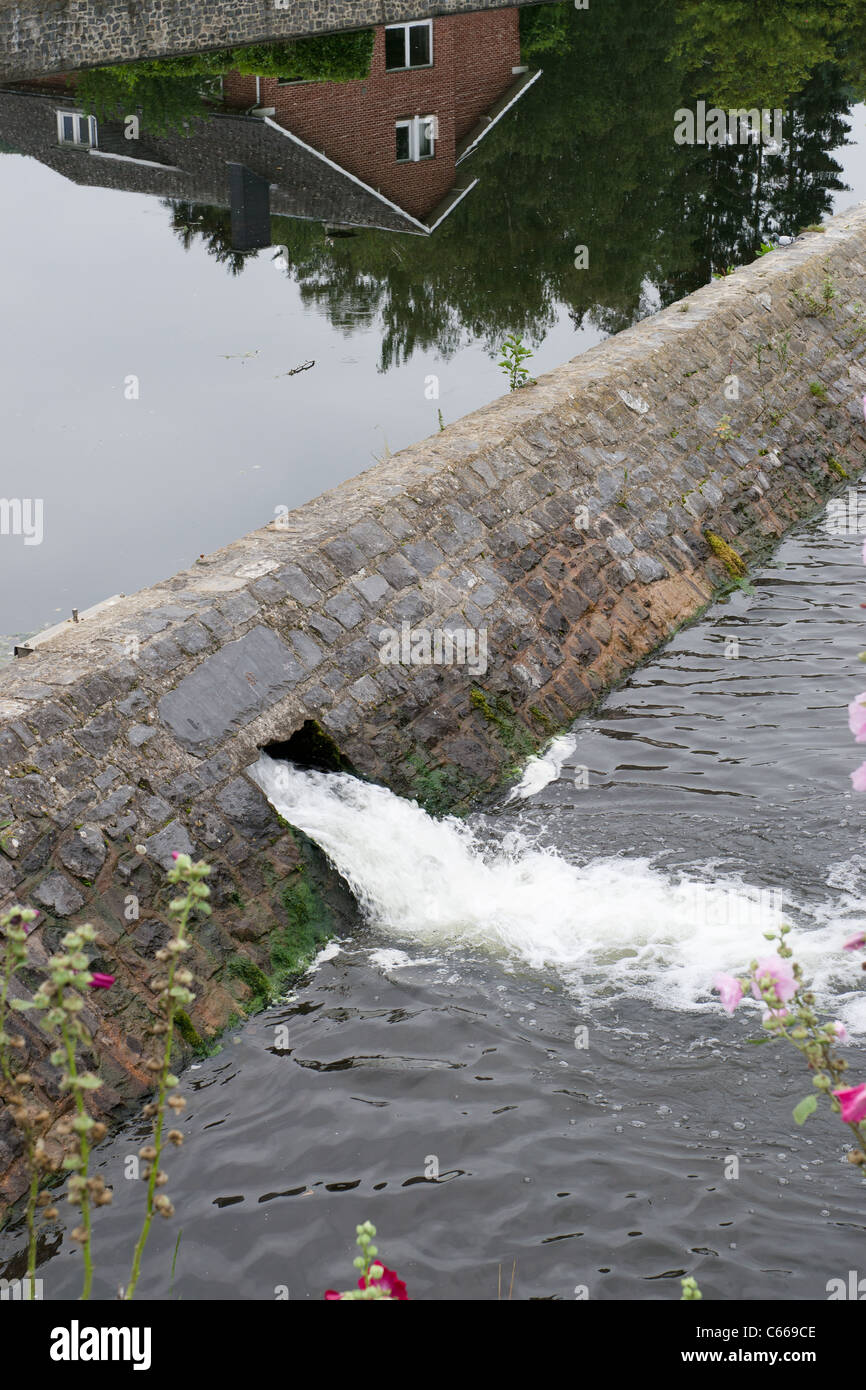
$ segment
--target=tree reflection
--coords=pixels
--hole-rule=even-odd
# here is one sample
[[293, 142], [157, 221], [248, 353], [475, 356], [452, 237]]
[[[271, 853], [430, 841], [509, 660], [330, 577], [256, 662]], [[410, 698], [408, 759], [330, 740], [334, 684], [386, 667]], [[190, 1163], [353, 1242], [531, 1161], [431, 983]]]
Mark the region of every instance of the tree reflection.
[[[612, 334], [655, 308], [654, 285], [664, 305], [706, 282], [713, 272], [754, 259], [762, 242], [819, 221], [831, 208], [831, 195], [844, 188], [830, 151], [845, 143], [850, 105], [862, 92], [866, 25], [837, 24], [822, 0], [767, 0], [758, 23], [752, 1], [669, 0], [647, 7], [642, 0], [611, 0], [582, 12], [565, 3], [522, 11], [525, 60], [544, 69], [544, 77], [470, 158], [479, 185], [429, 238], [363, 229], [351, 238], [330, 240], [320, 225], [274, 217], [273, 242], [288, 247], [288, 270], [303, 297], [348, 334], [356, 323], [380, 322], [382, 371], [405, 361], [418, 349], [450, 357], [466, 339], [481, 343], [492, 353], [512, 331], [537, 345], [564, 305], [577, 329], [588, 324]], [[786, 108], [784, 146], [677, 146], [673, 141], [674, 112], [701, 98], [711, 103]], [[227, 211], [175, 209], [175, 227], [187, 245], [200, 236], [235, 275], [244, 264], [231, 254]], [[748, 10], [742, 33], [726, 48], [712, 27], [726, 8]], [[588, 269], [574, 267], [576, 246], [588, 247]], [[765, 51], [768, 34], [778, 40], [770, 61]]]

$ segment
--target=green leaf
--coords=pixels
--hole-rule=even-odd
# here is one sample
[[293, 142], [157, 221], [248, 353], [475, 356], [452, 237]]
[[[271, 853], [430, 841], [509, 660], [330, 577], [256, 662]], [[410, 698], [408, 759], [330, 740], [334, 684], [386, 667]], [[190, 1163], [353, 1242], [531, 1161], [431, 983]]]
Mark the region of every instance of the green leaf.
[[802, 1099], [793, 1110], [793, 1117], [798, 1125], [803, 1125], [808, 1117], [817, 1109], [817, 1098], [813, 1092]]

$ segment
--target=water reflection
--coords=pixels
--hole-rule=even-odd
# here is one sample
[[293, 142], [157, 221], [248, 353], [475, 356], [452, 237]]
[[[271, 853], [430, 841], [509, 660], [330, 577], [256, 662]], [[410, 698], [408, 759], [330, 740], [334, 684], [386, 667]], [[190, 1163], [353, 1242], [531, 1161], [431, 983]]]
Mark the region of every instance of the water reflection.
[[[243, 253], [271, 245], [270, 216], [322, 223], [330, 241], [339, 233], [362, 227], [429, 236], [477, 182], [465, 163], [542, 75], [521, 63], [519, 13], [514, 8], [376, 28], [370, 35], [370, 47], [352, 80], [318, 80], [296, 75], [283, 45], [245, 59], [266, 71], [227, 71], [205, 82], [203, 73], [178, 76], [151, 72], [166, 64], [143, 64], [138, 79], [122, 70], [64, 75], [21, 84], [0, 94], [0, 128], [20, 153], [31, 154], [75, 182], [183, 199], [187, 210], [203, 204], [220, 212], [210, 219], [187, 212], [203, 233], [220, 227], [224, 238], [214, 249], [238, 272]], [[206, 71], [220, 64], [203, 58]], [[273, 67], [289, 76], [266, 75]], [[222, 62], [241, 61], [230, 54]]]
[[[194, 55], [0, 87], [0, 192], [17, 212], [0, 229], [4, 259], [16, 265], [0, 364], [11, 402], [5, 493], [46, 498], [45, 545], [0, 553], [0, 631], [21, 630], [168, 574], [225, 542], [426, 434], [505, 389], [494, 361], [505, 335], [518, 332], [534, 348], [537, 374], [757, 254], [761, 244], [789, 236], [847, 202], [863, 119], [865, 31], [851, 6], [802, 2], [787, 28], [770, 8], [727, 0], [723, 24], [713, 4], [611, 0], [582, 12], [571, 5], [513, 6], [309, 41]], [[782, 147], [677, 145], [674, 113], [698, 102], [785, 108]], [[55, 521], [75, 504], [79, 477], [89, 490], [73, 534]], [[60, 321], [80, 325], [75, 349], [62, 355], [54, 330]], [[119, 400], [130, 372], [144, 382], [139, 408]], [[290, 411], [292, 449], [279, 447]], [[38, 350], [39, 374], [24, 364]]]
[[[445, 16], [294, 45], [280, 44], [54, 77], [0, 92], [0, 139], [78, 182], [153, 194], [168, 200], [173, 228], [188, 248], [197, 238], [236, 275], [250, 251], [273, 245], [304, 296], [338, 324], [383, 318], [382, 370], [404, 361], [419, 347], [449, 355], [467, 333], [494, 351], [508, 331], [540, 339], [564, 305], [574, 324], [613, 333], [755, 255], [763, 244], [820, 221], [845, 186], [837, 153], [847, 142], [852, 104], [863, 84], [864, 37], [844, 30], [816, 4], [809, 25], [795, 26], [771, 63], [764, 50], [772, 17], [748, 21], [740, 0], [727, 7], [740, 15], [727, 48], [706, 30], [711, 5], [615, 1], [589, 12], [561, 4]], [[672, 137], [674, 112], [703, 95], [711, 101], [783, 106], [783, 145], [677, 146]]]

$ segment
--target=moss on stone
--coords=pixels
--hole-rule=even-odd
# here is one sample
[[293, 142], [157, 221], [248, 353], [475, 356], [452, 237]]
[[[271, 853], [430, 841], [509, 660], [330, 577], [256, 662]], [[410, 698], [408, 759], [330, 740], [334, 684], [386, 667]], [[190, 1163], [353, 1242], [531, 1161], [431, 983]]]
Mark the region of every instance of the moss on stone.
[[510, 701], [503, 695], [494, 696], [491, 701], [483, 691], [476, 687], [470, 692], [470, 702], [495, 729], [500, 740], [506, 749], [522, 758], [527, 758], [534, 753], [536, 744], [531, 734], [518, 718]]
[[[304, 971], [334, 933], [334, 922], [329, 908], [308, 878], [308, 868], [299, 868], [289, 881], [283, 884], [279, 897], [286, 919], [284, 923], [276, 922], [268, 937], [269, 969], [265, 970], [244, 954], [235, 955], [229, 962], [226, 971], [228, 978], [241, 980], [250, 989], [250, 997], [242, 1004], [244, 1017], [261, 1011], [283, 992], [288, 981]], [[187, 1016], [182, 1014], [184, 1022], [179, 1024], [179, 1030], [185, 1042], [206, 1056], [218, 1050], [221, 1046], [217, 1037], [209, 1042], [202, 1039]], [[219, 1030], [220, 1037], [230, 1029], [240, 1016], [235, 1014]]]
[[175, 1014], [175, 1026], [183, 1041], [197, 1052], [203, 1052], [208, 1045], [195, 1028], [187, 1012], [183, 1010], [178, 1010]]
[[251, 997], [246, 1006], [250, 1012], [257, 1012], [266, 1006], [276, 991], [265, 972], [248, 957], [243, 955], [237, 955], [229, 962], [228, 973], [231, 978], [240, 979], [247, 985], [251, 992]]
[[318, 949], [328, 941], [333, 931], [331, 915], [323, 899], [308, 879], [306, 870], [300, 870], [284, 885], [280, 896], [286, 919], [285, 925], [276, 929], [269, 938], [271, 969], [271, 984], [275, 994], [290, 977], [299, 973], [311, 963]]
[[445, 815], [472, 793], [473, 787], [471, 780], [458, 768], [445, 764], [429, 764], [417, 750], [406, 758], [408, 792], [429, 815], [438, 816]]
[[703, 534], [705, 539], [713, 552], [721, 561], [729, 575], [733, 578], [743, 578], [747, 573], [747, 565], [738, 552], [719, 536], [707, 529]]
[[529, 714], [533, 719], [544, 731], [548, 733], [556, 729], [555, 723], [547, 713], [536, 706], [529, 707]]

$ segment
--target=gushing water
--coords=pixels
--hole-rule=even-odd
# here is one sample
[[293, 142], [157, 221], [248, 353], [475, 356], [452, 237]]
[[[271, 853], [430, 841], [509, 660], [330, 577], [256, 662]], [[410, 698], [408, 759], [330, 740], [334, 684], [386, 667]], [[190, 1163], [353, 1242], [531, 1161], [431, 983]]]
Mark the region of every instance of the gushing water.
[[[581, 865], [532, 844], [519, 832], [509, 832], [499, 844], [482, 843], [472, 825], [449, 817], [439, 821], [384, 788], [344, 775], [301, 770], [263, 755], [252, 774], [279, 813], [316, 842], [349, 885], [369, 923], [398, 942], [451, 950], [486, 950], [533, 969], [554, 969], [571, 989], [612, 997], [640, 997], [676, 1010], [707, 1010], [715, 971], [742, 972], [752, 959], [772, 949], [762, 934], [784, 920], [803, 923], [807, 914], [784, 902], [780, 893], [762, 892], [734, 879], [675, 878], [643, 858], [603, 858]], [[838, 995], [853, 989], [857, 965], [839, 951], [845, 928], [828, 916], [791, 932], [795, 954], [821, 991]], [[835, 1001], [847, 1008], [849, 1027], [860, 1024], [854, 995]]]

